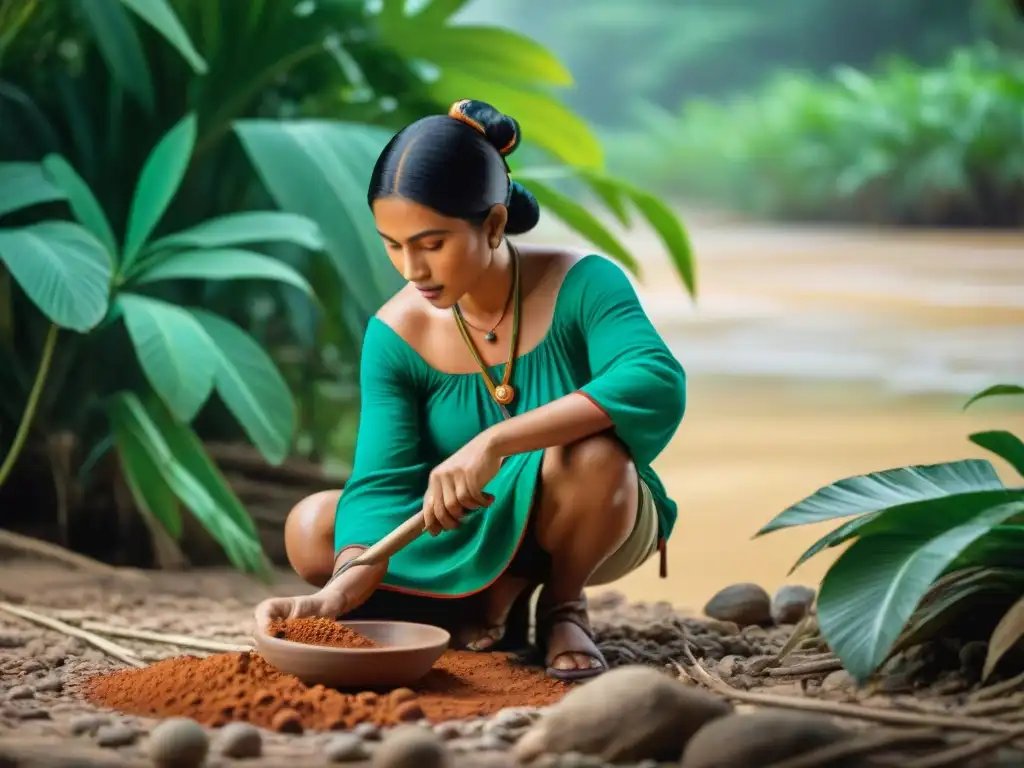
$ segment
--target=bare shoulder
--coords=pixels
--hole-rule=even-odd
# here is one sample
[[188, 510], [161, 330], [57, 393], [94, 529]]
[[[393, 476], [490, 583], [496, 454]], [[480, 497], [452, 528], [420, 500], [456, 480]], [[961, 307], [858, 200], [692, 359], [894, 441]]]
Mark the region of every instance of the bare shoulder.
[[587, 254], [581, 251], [559, 247], [536, 245], [518, 247], [522, 256], [524, 282], [530, 287], [537, 288], [541, 293], [555, 294], [561, 286], [566, 276], [573, 266], [584, 258]]
[[424, 329], [429, 319], [429, 308], [416, 293], [415, 289], [412, 285], [407, 284], [382, 306], [376, 313], [376, 317], [391, 328], [403, 339], [415, 348]]

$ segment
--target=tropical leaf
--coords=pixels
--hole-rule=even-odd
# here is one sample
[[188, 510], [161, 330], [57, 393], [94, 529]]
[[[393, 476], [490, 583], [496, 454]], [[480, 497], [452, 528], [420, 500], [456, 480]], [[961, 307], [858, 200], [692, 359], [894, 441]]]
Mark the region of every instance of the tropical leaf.
[[316, 223], [304, 216], [278, 211], [248, 211], [240, 213], [231, 214], [208, 220], [187, 230], [170, 235], [153, 242], [144, 251], [149, 254], [165, 250], [215, 248], [221, 248], [260, 243], [289, 242], [310, 250], [322, 250], [324, 246], [323, 238]]
[[977, 458], [940, 464], [911, 466], [845, 478], [824, 487], [782, 512], [754, 535], [759, 536], [784, 528], [874, 512], [896, 506], [946, 497], [954, 494], [1003, 489], [1003, 485], [990, 462]]
[[1012, 433], [1004, 430], [985, 431], [969, 435], [970, 440], [981, 447], [995, 454], [1009, 463], [1020, 475], [1024, 477], [1024, 441]]
[[164, 281], [185, 279], [194, 280], [270, 280], [290, 285], [310, 296], [314, 295], [313, 289], [302, 275], [288, 264], [263, 254], [241, 249], [225, 248], [181, 252], [153, 258], [141, 263], [131, 275], [130, 282], [133, 286]]
[[178, 500], [173, 491], [161, 474], [160, 470], [134, 431], [128, 428], [127, 424], [120, 420], [112, 423], [115, 444], [121, 464], [124, 480], [137, 506], [160, 523], [171, 537], [176, 540], [181, 539], [182, 521]]
[[42, 165], [44, 171], [58, 188], [62, 191], [73, 213], [80, 223], [94, 235], [108, 251], [112, 261], [118, 252], [117, 241], [110, 224], [100, 204], [86, 183], [65, 158], [59, 155], [51, 154], [44, 158]]
[[154, 230], [180, 186], [186, 172], [196, 139], [197, 123], [195, 115], [190, 113], [167, 132], [150, 154], [143, 167], [132, 200], [128, 221], [122, 264], [125, 270], [132, 265], [146, 241]]
[[179, 420], [188, 423], [206, 402], [213, 390], [215, 373], [219, 366], [218, 351], [202, 326], [188, 310], [164, 301], [123, 291], [116, 299], [141, 367], [152, 387]]
[[35, 163], [1, 163], [0, 168], [0, 216], [35, 205], [64, 199], [64, 192], [49, 180], [40, 165]]
[[123, 4], [114, 0], [77, 0], [84, 20], [90, 30], [113, 78], [120, 86], [133, 95], [147, 112], [152, 114], [154, 107], [154, 89], [149, 63], [146, 59], [142, 44], [132, 21]]
[[865, 681], [883, 661], [923, 597], [934, 583], [966, 547], [989, 532], [992, 527], [1024, 511], [1024, 501], [993, 506], [967, 522], [939, 532], [881, 534], [860, 538], [844, 552], [825, 575], [818, 598], [818, 619], [823, 635], [848, 671], [859, 681]]
[[17, 229], [0, 229], [0, 262], [5, 263], [11, 274], [35, 305], [50, 321], [63, 328], [84, 333], [96, 327], [107, 314], [112, 271], [108, 254], [101, 243], [83, 227], [69, 222], [52, 221]]
[[975, 403], [981, 400], [996, 396], [1015, 396], [1024, 395], [1024, 387], [1018, 385], [1008, 384], [998, 384], [990, 387], [974, 395], [964, 404], [963, 409], [965, 410]]
[[1024, 640], [1024, 595], [1009, 609], [993, 632], [989, 641], [988, 650], [983, 669], [983, 680], [989, 678], [1002, 658]]
[[294, 437], [296, 425], [296, 410], [294, 400], [287, 384], [271, 358], [253, 338], [238, 326], [212, 313], [194, 308], [193, 314], [213, 341], [218, 352], [219, 362], [215, 375], [215, 386], [219, 395], [253, 443], [270, 464], [279, 466], [287, 457]]
[[171, 4], [165, 0], [119, 0], [154, 29], [180, 53], [196, 74], [202, 75], [209, 71], [206, 62], [195, 48], [188, 34], [175, 13]]
[[[207, 478], [196, 476], [190, 469], [197, 462], [208, 461], [200, 446], [198, 459], [187, 441], [165, 439], [169, 434], [178, 439], [182, 430], [198, 443], [191, 431], [174, 421], [168, 412], [159, 408], [147, 410], [135, 394], [130, 392], [121, 392], [111, 399], [109, 413], [114, 432], [125, 431], [130, 433], [177, 497], [199, 520], [221, 546], [234, 566], [248, 572], [266, 572], [266, 562], [252, 521], [245, 515], [248, 525], [240, 525], [233, 512], [222, 505], [219, 498], [225, 491], [225, 487], [211, 487]], [[153, 413], [160, 413], [164, 418], [162, 424], [154, 420]]]

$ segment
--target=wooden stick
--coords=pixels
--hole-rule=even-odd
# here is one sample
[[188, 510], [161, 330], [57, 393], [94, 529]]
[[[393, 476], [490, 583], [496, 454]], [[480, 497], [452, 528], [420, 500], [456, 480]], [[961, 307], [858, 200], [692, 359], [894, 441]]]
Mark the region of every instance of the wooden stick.
[[766, 670], [766, 674], [771, 677], [802, 676], [831, 672], [843, 669], [842, 662], [837, 658], [832, 658], [815, 660], [798, 663], [790, 666], [770, 668]]
[[82, 629], [104, 635], [129, 639], [133, 639], [185, 648], [217, 652], [246, 652], [254, 649], [249, 645], [234, 644], [177, 634], [168, 634], [116, 626], [99, 622], [85, 621], [80, 625]]
[[0, 529], [0, 546], [13, 549], [58, 561], [83, 570], [124, 579], [141, 580], [148, 580], [146, 576], [139, 572], [115, 567], [86, 556], [73, 552], [55, 544], [19, 534], [6, 530]]
[[783, 708], [832, 715], [888, 724], [939, 728], [987, 733], [1006, 733], [1016, 730], [1012, 724], [992, 720], [954, 715], [902, 712], [872, 708], [860, 705], [738, 690], [711, 675], [696, 659], [690, 649], [685, 648], [689, 668], [675, 662], [677, 672], [691, 676], [710, 689], [732, 700], [761, 706]]
[[130, 650], [95, 634], [66, 623], [19, 606], [15, 606], [5, 602], [0, 602], [0, 610], [25, 620], [81, 640], [90, 644], [112, 657], [130, 666], [141, 668], [147, 665], [142, 661]]
[[1020, 688], [1024, 687], [1024, 672], [1013, 677], [996, 684], [982, 688], [971, 694], [968, 698], [973, 702], [982, 701], [997, 698], [1007, 693], [1013, 692]]

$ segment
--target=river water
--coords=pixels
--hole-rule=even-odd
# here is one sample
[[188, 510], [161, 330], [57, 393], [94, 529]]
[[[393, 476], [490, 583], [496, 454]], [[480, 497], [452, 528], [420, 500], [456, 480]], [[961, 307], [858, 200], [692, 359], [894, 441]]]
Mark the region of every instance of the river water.
[[[1005, 428], [1024, 434], [1024, 404], [1008, 398], [962, 412], [964, 397], [993, 383], [1024, 383], [1024, 234], [881, 231], [753, 224], [706, 215], [687, 218], [699, 268], [699, 300], [691, 303], [654, 237], [644, 231], [627, 235], [634, 252], [642, 255], [644, 274], [637, 287], [648, 312], [688, 372], [688, 411], [678, 435], [655, 465], [681, 510], [669, 547], [669, 579], [659, 579], [653, 561], [614, 586], [637, 600], [664, 600], [697, 610], [715, 590], [736, 581], [756, 581], [771, 590], [784, 583], [816, 584], [837, 553], [822, 554], [788, 578], [787, 572], [798, 555], [832, 526], [827, 524], [751, 539], [756, 530], [786, 507], [840, 477], [910, 464], [924, 464], [987, 455], [965, 438], [972, 430]], [[533, 240], [579, 245], [581, 241], [547, 221]], [[997, 459], [993, 462], [1009, 483], [1014, 473]]]

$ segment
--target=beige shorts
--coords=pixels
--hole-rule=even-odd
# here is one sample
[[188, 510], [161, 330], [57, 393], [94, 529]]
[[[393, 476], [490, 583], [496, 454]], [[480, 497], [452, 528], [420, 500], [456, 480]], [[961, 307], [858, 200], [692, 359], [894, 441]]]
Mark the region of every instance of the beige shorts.
[[588, 582], [588, 586], [597, 586], [609, 584], [629, 574], [644, 564], [648, 558], [658, 550], [659, 538], [659, 524], [656, 506], [650, 490], [642, 479], [638, 479], [638, 510], [633, 530], [622, 545], [598, 567]]

